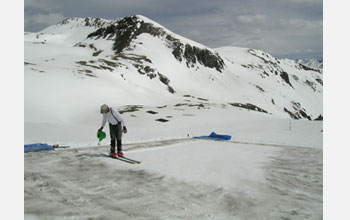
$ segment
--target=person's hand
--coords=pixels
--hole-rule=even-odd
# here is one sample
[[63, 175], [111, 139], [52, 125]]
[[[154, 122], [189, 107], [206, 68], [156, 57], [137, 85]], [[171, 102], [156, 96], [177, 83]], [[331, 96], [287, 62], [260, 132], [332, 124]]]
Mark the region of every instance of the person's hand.
[[98, 132], [101, 132], [103, 129], [103, 127], [102, 127], [98, 129]]
[[127, 133], [127, 129], [124, 125], [123, 128], [123, 133]]

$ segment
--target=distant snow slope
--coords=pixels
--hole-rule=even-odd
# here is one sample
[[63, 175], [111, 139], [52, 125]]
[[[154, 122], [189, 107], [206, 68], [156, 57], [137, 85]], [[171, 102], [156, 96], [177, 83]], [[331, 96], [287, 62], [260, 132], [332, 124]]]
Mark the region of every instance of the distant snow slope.
[[137, 15], [113, 20], [90, 18], [70, 18], [36, 33], [24, 33], [24, 101], [25, 123], [30, 127], [36, 124], [50, 124], [54, 127], [60, 125], [67, 128], [71, 125], [88, 125], [95, 124], [95, 118], [101, 104], [106, 103], [115, 106], [140, 105], [144, 106], [183, 105], [202, 106], [208, 104], [221, 104], [240, 109], [246, 109], [285, 118], [304, 119], [312, 120], [323, 114], [323, 72], [306, 68], [293, 60], [275, 58], [262, 51], [248, 48], [228, 47], [212, 49], [176, 34], [144, 16]]
[[321, 58], [311, 58], [309, 59], [304, 59], [302, 60], [298, 59], [297, 61], [298, 63], [314, 69], [317, 70], [321, 70], [322, 72], [323, 68], [323, 59]]

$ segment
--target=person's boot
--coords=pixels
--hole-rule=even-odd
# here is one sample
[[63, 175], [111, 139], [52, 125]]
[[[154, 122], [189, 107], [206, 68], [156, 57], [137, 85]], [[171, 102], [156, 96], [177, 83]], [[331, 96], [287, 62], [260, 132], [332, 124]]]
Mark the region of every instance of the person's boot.
[[117, 155], [120, 157], [123, 157], [124, 155], [125, 154], [121, 151], [118, 151]]
[[109, 156], [110, 155], [112, 157], [117, 157], [118, 155], [118, 154], [114, 152], [110, 152]]

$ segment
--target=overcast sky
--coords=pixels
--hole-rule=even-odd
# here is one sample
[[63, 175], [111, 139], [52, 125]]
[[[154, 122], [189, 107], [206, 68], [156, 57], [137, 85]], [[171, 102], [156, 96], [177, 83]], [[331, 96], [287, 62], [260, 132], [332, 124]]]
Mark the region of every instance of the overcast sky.
[[35, 32], [69, 17], [93, 17], [109, 19], [119, 18], [135, 14], [141, 14], [161, 24], [176, 33], [213, 48], [225, 46], [233, 46], [254, 48], [263, 50], [277, 57], [297, 58], [316, 57], [323, 57], [323, 0], [192, 0], [24, 0], [24, 27], [25, 31]]

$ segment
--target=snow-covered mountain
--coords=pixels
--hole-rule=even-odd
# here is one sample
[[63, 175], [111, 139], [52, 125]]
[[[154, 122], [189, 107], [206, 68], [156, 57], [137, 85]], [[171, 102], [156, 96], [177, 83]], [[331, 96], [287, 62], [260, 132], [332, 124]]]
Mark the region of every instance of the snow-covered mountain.
[[107, 20], [96, 18], [70, 18], [36, 33], [24, 33], [25, 122], [66, 122], [72, 120], [83, 120], [97, 112], [100, 105], [106, 103], [120, 106], [133, 105], [141, 105], [156, 106], [169, 104], [190, 105], [200, 108], [210, 104], [222, 104], [232, 107], [248, 109], [278, 116], [313, 120], [323, 114], [323, 74], [318, 68], [312, 68], [303, 63], [287, 59], [278, 59], [263, 51], [249, 48], [227, 47], [213, 49], [178, 35], [144, 16], [137, 15], [114, 20]]
[[297, 62], [306, 66], [316, 69], [323, 70], [323, 59], [321, 58], [309, 58], [305, 59], [298, 59]]

